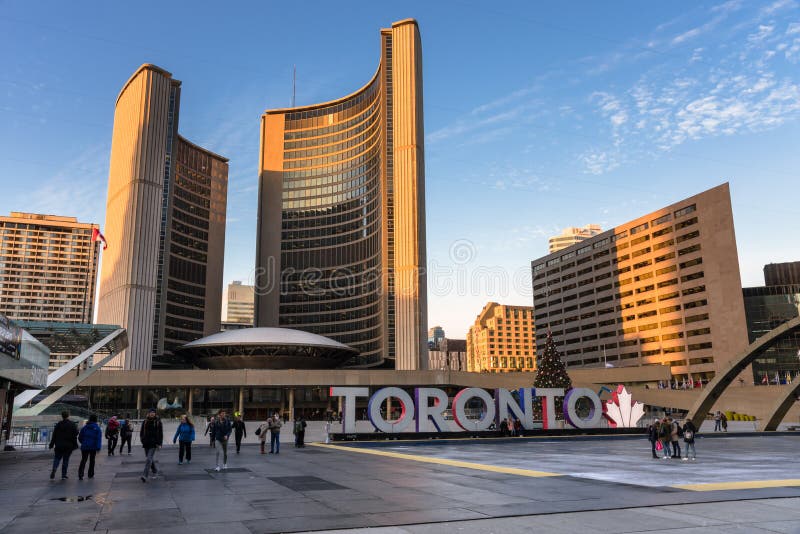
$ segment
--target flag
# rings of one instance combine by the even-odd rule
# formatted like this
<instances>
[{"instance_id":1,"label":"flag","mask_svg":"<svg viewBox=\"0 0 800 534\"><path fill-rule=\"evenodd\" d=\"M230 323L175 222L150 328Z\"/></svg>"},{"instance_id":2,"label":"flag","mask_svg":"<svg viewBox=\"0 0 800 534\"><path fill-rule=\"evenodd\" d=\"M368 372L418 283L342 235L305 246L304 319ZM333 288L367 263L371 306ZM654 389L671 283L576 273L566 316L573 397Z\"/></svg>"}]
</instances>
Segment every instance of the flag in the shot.
<instances>
[{"instance_id":1,"label":"flag","mask_svg":"<svg viewBox=\"0 0 800 534\"><path fill-rule=\"evenodd\" d=\"M108 246L107 242L104 236L99 230L98 228L93 228L92 231L92 242L97 242L99 241L103 243L103 250L107 250Z\"/></svg>"}]
</instances>

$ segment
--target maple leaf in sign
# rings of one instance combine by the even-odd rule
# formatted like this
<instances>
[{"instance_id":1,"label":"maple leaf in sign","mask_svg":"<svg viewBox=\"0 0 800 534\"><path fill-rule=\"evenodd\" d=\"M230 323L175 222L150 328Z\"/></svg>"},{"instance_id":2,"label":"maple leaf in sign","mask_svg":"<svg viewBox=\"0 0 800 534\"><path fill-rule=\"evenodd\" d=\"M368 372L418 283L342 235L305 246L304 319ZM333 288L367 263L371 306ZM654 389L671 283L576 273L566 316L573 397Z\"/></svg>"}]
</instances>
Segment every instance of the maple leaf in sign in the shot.
<instances>
[{"instance_id":1,"label":"maple leaf in sign","mask_svg":"<svg viewBox=\"0 0 800 534\"><path fill-rule=\"evenodd\" d=\"M640 402L634 402L624 385L618 385L617 389L612 394L611 401L603 401L603 415L608 419L609 424L612 428L623 427L635 427L637 423L644 415L644 404Z\"/></svg>"}]
</instances>

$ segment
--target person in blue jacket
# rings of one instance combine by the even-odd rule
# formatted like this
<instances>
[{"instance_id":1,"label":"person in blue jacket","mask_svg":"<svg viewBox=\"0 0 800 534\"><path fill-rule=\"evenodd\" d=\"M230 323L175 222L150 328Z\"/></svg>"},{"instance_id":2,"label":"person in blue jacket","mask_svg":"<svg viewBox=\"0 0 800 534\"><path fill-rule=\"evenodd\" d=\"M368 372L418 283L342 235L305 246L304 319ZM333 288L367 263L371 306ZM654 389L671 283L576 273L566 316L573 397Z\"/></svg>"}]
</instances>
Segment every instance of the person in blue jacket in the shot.
<instances>
[{"instance_id":1,"label":"person in blue jacket","mask_svg":"<svg viewBox=\"0 0 800 534\"><path fill-rule=\"evenodd\" d=\"M84 470L88 459L89 462L88 475L89 480L94 477L95 469L95 460L96 454L102 447L103 432L98 423L98 418L96 414L91 414L88 422L79 432L78 439L80 443L81 455L81 459L78 471L79 480L83 480L84 476Z\"/></svg>"},{"instance_id":2,"label":"person in blue jacket","mask_svg":"<svg viewBox=\"0 0 800 534\"><path fill-rule=\"evenodd\" d=\"M177 429L173 439L173 445L177 440L179 443L179 465L182 464L185 456L187 464L191 462L191 447L192 443L195 439L195 429L193 424L186 414L181 416L181 421Z\"/></svg>"}]
</instances>

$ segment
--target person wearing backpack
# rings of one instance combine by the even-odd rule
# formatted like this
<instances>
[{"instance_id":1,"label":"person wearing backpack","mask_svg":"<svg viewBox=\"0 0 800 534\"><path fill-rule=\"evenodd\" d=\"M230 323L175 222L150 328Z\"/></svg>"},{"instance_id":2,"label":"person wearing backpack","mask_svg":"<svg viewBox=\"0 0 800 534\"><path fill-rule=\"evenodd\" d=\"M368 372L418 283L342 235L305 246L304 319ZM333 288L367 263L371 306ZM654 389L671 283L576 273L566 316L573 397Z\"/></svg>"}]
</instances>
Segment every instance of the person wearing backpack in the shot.
<instances>
[{"instance_id":1,"label":"person wearing backpack","mask_svg":"<svg viewBox=\"0 0 800 534\"><path fill-rule=\"evenodd\" d=\"M108 456L111 456L115 454L115 450L118 440L120 424L116 416L112 416L108 421L106 429L105 436L108 441Z\"/></svg>"},{"instance_id":2,"label":"person wearing backpack","mask_svg":"<svg viewBox=\"0 0 800 534\"><path fill-rule=\"evenodd\" d=\"M122 455L126 442L128 447L128 455L131 455L131 449L132 439L134 431L133 427L133 423L130 418L130 414L126 413L125 418L120 421L120 437L121 439L119 451Z\"/></svg>"},{"instance_id":3,"label":"person wearing backpack","mask_svg":"<svg viewBox=\"0 0 800 534\"><path fill-rule=\"evenodd\" d=\"M54 449L54 458L52 468L50 475L50 479L54 479L56 471L60 462L62 466L62 480L68 479L67 473L69 460L72 451L78 448L77 438L78 434L77 425L69 419L70 415L68 411L61 411L62 420L55 425L49 445L49 449Z\"/></svg>"},{"instance_id":4,"label":"person wearing backpack","mask_svg":"<svg viewBox=\"0 0 800 534\"><path fill-rule=\"evenodd\" d=\"M685 461L689 460L690 449L691 451L691 460L695 462L696 458L695 441L697 429L691 420L687 419L683 427L683 438L686 445L685 449L686 455L683 459Z\"/></svg>"},{"instance_id":5,"label":"person wearing backpack","mask_svg":"<svg viewBox=\"0 0 800 534\"><path fill-rule=\"evenodd\" d=\"M670 433L672 449L672 458L679 459L681 458L680 438L682 437L683 430L678 420L670 420Z\"/></svg>"},{"instance_id":6,"label":"person wearing backpack","mask_svg":"<svg viewBox=\"0 0 800 534\"><path fill-rule=\"evenodd\" d=\"M185 455L187 464L191 462L191 447L192 443L195 439L195 429L193 424L186 414L181 416L180 423L173 438L173 445L177 440L179 443L179 465L183 464L184 456Z\"/></svg>"},{"instance_id":7,"label":"person wearing backpack","mask_svg":"<svg viewBox=\"0 0 800 534\"><path fill-rule=\"evenodd\" d=\"M78 474L79 480L83 480L85 467L88 459L89 466L88 469L88 479L94 478L96 453L102 449L103 433L98 423L98 418L96 414L90 414L89 421L80 431L78 437L80 443L81 455L81 460L79 465Z\"/></svg>"}]
</instances>

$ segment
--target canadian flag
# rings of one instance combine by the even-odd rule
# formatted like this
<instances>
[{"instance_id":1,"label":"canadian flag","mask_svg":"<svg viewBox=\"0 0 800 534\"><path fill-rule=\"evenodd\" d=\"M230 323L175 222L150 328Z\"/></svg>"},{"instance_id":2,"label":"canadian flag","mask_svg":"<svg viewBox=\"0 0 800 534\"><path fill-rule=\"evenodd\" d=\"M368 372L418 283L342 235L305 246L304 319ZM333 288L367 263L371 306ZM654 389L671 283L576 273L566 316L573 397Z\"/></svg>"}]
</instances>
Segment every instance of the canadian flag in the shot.
<instances>
[{"instance_id":1,"label":"canadian flag","mask_svg":"<svg viewBox=\"0 0 800 534\"><path fill-rule=\"evenodd\" d=\"M104 236L99 230L98 228L93 228L92 231L92 242L97 242L99 241L103 243L103 250L107 250L108 246L107 242Z\"/></svg>"}]
</instances>

